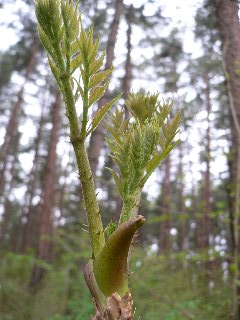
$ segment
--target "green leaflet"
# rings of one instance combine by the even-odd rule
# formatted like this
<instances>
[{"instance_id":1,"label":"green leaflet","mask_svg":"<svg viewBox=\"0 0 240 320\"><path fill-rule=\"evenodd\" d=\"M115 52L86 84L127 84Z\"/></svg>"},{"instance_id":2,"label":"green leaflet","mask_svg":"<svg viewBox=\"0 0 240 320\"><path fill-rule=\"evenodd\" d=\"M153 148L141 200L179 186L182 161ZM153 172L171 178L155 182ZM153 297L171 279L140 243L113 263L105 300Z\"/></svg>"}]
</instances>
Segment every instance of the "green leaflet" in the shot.
<instances>
[{"instance_id":1,"label":"green leaflet","mask_svg":"<svg viewBox=\"0 0 240 320\"><path fill-rule=\"evenodd\" d=\"M93 44L93 27L90 27L89 31L87 35L86 47L88 54L88 61L89 59L89 55L91 51Z\"/></svg>"},{"instance_id":2,"label":"green leaflet","mask_svg":"<svg viewBox=\"0 0 240 320\"><path fill-rule=\"evenodd\" d=\"M95 87L91 90L89 98L89 108L92 105L102 97L105 91L109 84L110 80L108 79L106 83L103 86L99 87Z\"/></svg>"},{"instance_id":3,"label":"green leaflet","mask_svg":"<svg viewBox=\"0 0 240 320\"><path fill-rule=\"evenodd\" d=\"M71 61L70 66L71 74L73 74L76 70L82 63L82 58L80 54L76 55Z\"/></svg>"},{"instance_id":4,"label":"green leaflet","mask_svg":"<svg viewBox=\"0 0 240 320\"><path fill-rule=\"evenodd\" d=\"M72 42L70 46L71 54L72 56L79 52L79 42L77 38L76 40Z\"/></svg>"},{"instance_id":5,"label":"green leaflet","mask_svg":"<svg viewBox=\"0 0 240 320\"><path fill-rule=\"evenodd\" d=\"M84 69L81 65L80 67L81 75L84 86L87 86L88 84L88 78Z\"/></svg>"},{"instance_id":6,"label":"green leaflet","mask_svg":"<svg viewBox=\"0 0 240 320\"><path fill-rule=\"evenodd\" d=\"M71 79L76 83L77 87L76 91L74 96L75 102L79 99L80 95L83 99L83 90L81 86L77 80L73 77Z\"/></svg>"},{"instance_id":7,"label":"green leaflet","mask_svg":"<svg viewBox=\"0 0 240 320\"><path fill-rule=\"evenodd\" d=\"M51 44L51 42L48 37L42 30L40 26L38 24L38 32L40 40L42 44L48 53L56 63L57 62L56 59L57 61L55 54L54 55L54 50Z\"/></svg>"},{"instance_id":8,"label":"green leaflet","mask_svg":"<svg viewBox=\"0 0 240 320\"><path fill-rule=\"evenodd\" d=\"M96 112L94 118L93 118L90 130L87 132L87 136L96 128L105 115L106 113L111 107L119 98L122 95L119 95L113 99L100 109ZM89 104L90 106L90 103Z\"/></svg>"},{"instance_id":9,"label":"green leaflet","mask_svg":"<svg viewBox=\"0 0 240 320\"><path fill-rule=\"evenodd\" d=\"M102 82L111 74L112 70L112 67L111 69L103 71L101 71L93 75L90 80L89 85L89 89L90 89L97 86Z\"/></svg>"},{"instance_id":10,"label":"green leaflet","mask_svg":"<svg viewBox=\"0 0 240 320\"><path fill-rule=\"evenodd\" d=\"M48 54L48 60L50 68L57 82L59 83L60 73L60 71L59 70L51 60L51 59Z\"/></svg>"},{"instance_id":11,"label":"green leaflet","mask_svg":"<svg viewBox=\"0 0 240 320\"><path fill-rule=\"evenodd\" d=\"M176 145L180 143L180 140L177 140L176 142L170 145L159 154L160 153L155 154L149 162L147 163L146 168L146 174L142 180L142 184L144 185L145 184L147 180L154 171L161 163L167 156Z\"/></svg>"},{"instance_id":12,"label":"green leaflet","mask_svg":"<svg viewBox=\"0 0 240 320\"><path fill-rule=\"evenodd\" d=\"M90 75L94 74L95 73L103 66L103 62L105 57L105 52L103 53L102 54L99 59L92 61L91 60L90 70L89 68Z\"/></svg>"},{"instance_id":13,"label":"green leaflet","mask_svg":"<svg viewBox=\"0 0 240 320\"><path fill-rule=\"evenodd\" d=\"M106 167L106 169L107 169L112 173L116 186L121 197L123 196L122 191L123 193L123 188L122 183L120 178L114 170L110 168Z\"/></svg>"}]
</instances>

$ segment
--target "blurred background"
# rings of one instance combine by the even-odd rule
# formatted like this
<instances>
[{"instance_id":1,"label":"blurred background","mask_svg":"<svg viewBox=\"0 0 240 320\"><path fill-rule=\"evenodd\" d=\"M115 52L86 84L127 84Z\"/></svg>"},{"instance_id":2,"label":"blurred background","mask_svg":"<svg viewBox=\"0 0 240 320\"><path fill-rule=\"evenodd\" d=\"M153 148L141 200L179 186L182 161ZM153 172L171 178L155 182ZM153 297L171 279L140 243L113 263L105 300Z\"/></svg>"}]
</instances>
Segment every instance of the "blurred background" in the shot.
<instances>
[{"instance_id":1,"label":"blurred background","mask_svg":"<svg viewBox=\"0 0 240 320\"><path fill-rule=\"evenodd\" d=\"M221 44L216 24L216 18L206 0L192 1L138 0L81 0L79 5L84 27L95 26L95 36L101 34L101 49L106 51L105 67L114 66L111 83L105 97L92 109L93 114L103 101L119 93L124 93L118 104L123 107L125 98L130 91L159 92L160 99L175 98L174 111L181 109L183 116L179 137L182 141L151 178L144 189L139 212L146 217L146 222L140 231L131 253L132 272L130 283L135 299L136 319L148 320L207 319L228 319L231 312L231 296L233 244L233 195L229 183L232 171L233 122L230 115L226 83L222 67ZM46 55L38 39L33 0L0 0L0 238L0 319L5 320L87 320L94 312L91 299L83 278L83 269L91 253L89 243L84 208L74 155L69 139L69 131L61 97L49 69ZM104 127L99 126L88 142L88 150L105 227L108 222L118 220L121 208L121 200L117 194L111 174L105 167L112 167L113 163L104 141Z\"/></svg>"}]
</instances>

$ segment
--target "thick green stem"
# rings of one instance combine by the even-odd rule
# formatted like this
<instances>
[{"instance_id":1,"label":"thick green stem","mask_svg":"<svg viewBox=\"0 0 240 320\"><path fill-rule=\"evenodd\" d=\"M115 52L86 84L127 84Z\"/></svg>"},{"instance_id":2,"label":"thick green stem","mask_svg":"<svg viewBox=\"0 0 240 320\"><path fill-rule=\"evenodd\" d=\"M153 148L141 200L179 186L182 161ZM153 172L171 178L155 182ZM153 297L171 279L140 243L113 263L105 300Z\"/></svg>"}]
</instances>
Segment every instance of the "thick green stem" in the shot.
<instances>
[{"instance_id":1,"label":"thick green stem","mask_svg":"<svg viewBox=\"0 0 240 320\"><path fill-rule=\"evenodd\" d=\"M63 96L66 107L66 114L69 120L70 128L70 136L71 142L78 139L79 137L80 132L80 128L77 113L76 111L74 98L71 86L70 81L67 77L67 79L63 79L62 83L63 91Z\"/></svg>"},{"instance_id":2,"label":"thick green stem","mask_svg":"<svg viewBox=\"0 0 240 320\"><path fill-rule=\"evenodd\" d=\"M76 111L74 97L73 95L69 78L62 78L62 84L68 119L69 119L70 129L70 137L74 150L77 161L78 170L79 172L86 209L88 221L90 238L91 239L93 258L97 255L103 246L105 242L104 233L101 219L100 210L97 201L96 197L94 184L91 171L90 166L85 147L85 140L80 137L80 128Z\"/></svg>"},{"instance_id":3,"label":"thick green stem","mask_svg":"<svg viewBox=\"0 0 240 320\"><path fill-rule=\"evenodd\" d=\"M72 141L74 149L81 181L83 194L87 213L88 222L93 254L93 259L98 254L104 245L105 241L103 228L101 219L100 210L97 202L92 174L84 143L81 139L77 139Z\"/></svg>"},{"instance_id":4,"label":"thick green stem","mask_svg":"<svg viewBox=\"0 0 240 320\"><path fill-rule=\"evenodd\" d=\"M141 194L142 188L138 189L134 195L132 195L126 199L123 199L123 205L120 218L119 223L120 224L138 215L139 205L140 207Z\"/></svg>"}]
</instances>

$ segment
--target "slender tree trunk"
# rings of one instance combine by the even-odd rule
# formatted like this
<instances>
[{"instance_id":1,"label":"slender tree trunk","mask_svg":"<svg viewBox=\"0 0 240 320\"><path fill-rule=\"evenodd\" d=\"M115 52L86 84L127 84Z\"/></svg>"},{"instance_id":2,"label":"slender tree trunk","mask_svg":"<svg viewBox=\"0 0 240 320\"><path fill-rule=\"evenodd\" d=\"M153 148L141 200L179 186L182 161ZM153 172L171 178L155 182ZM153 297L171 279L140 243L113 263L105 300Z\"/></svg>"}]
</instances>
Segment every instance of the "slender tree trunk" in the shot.
<instances>
[{"instance_id":1,"label":"slender tree trunk","mask_svg":"<svg viewBox=\"0 0 240 320\"><path fill-rule=\"evenodd\" d=\"M21 112L25 87L33 71L35 63L39 45L37 40L32 47L31 57L28 64L25 75L25 80L17 94L17 98L8 122L4 141L0 149L0 198L3 194L5 181L5 171L7 166L8 158L12 145L13 140L17 130L18 126L19 119Z\"/></svg>"},{"instance_id":2,"label":"slender tree trunk","mask_svg":"<svg viewBox=\"0 0 240 320\"><path fill-rule=\"evenodd\" d=\"M191 174L191 205L192 219L190 216L190 219L194 222L195 226L194 228L193 243L193 250L199 250L201 247L201 227L199 213L199 207L197 204L197 200L195 183L194 172L192 168L193 163L191 159L190 153L189 146L187 149L189 152L189 157L190 161L189 166L189 170Z\"/></svg>"},{"instance_id":3,"label":"slender tree trunk","mask_svg":"<svg viewBox=\"0 0 240 320\"><path fill-rule=\"evenodd\" d=\"M127 53L125 65L125 74L123 80L123 90L124 98L126 101L126 99L131 88L132 74L132 65L131 56L132 46L131 42L132 34L132 26L134 15L134 9L132 4L127 10L126 15L126 21L128 26L127 33ZM129 117L129 112L127 108L125 106L125 112L126 118Z\"/></svg>"},{"instance_id":4,"label":"slender tree trunk","mask_svg":"<svg viewBox=\"0 0 240 320\"><path fill-rule=\"evenodd\" d=\"M54 195L54 187L56 172L56 156L57 158L56 149L57 145L60 126L61 95L57 90L55 102L53 106L52 115L52 128L50 138L48 154L46 166L44 174L43 191L43 200L41 209L40 214L40 239L38 249L38 259L41 259L47 262L51 262L53 254L53 243L51 238L53 234L53 217ZM44 273L44 269L37 265L34 269L32 274L31 285L37 284L42 278Z\"/></svg>"},{"instance_id":5,"label":"slender tree trunk","mask_svg":"<svg viewBox=\"0 0 240 320\"><path fill-rule=\"evenodd\" d=\"M228 161L229 175L227 187L227 197L229 213L229 220L230 240L231 256L233 257L236 246L235 239L235 228L234 223L235 223L234 219L235 215L235 189L236 189L233 182L236 180L237 169L237 165L236 161L237 157L237 152L236 147L238 138L237 136L237 132L234 126L232 118L230 114L231 132L231 144L229 154L227 159Z\"/></svg>"},{"instance_id":6,"label":"slender tree trunk","mask_svg":"<svg viewBox=\"0 0 240 320\"><path fill-rule=\"evenodd\" d=\"M170 178L171 174L171 159L169 154L165 161L165 174L164 179L162 185L162 201L161 206L164 218L160 224L160 228L159 245L160 252L166 252L171 249L170 236L171 220L172 206L171 202L172 202L171 182ZM171 92L177 94L178 89L177 80L178 79L177 72L177 66L175 62L176 61L172 61L171 69L170 74L171 72L171 85L167 88Z\"/></svg>"},{"instance_id":7,"label":"slender tree trunk","mask_svg":"<svg viewBox=\"0 0 240 320\"><path fill-rule=\"evenodd\" d=\"M113 20L111 25L110 30L106 52L106 60L105 69L109 69L112 66L114 58L114 51L117 38L117 35L119 27L120 19L123 12L123 0L116 0L115 5L115 12ZM91 168L93 175L94 180L96 180L96 173L100 154L104 141L103 128L103 124L100 123L96 130L92 133L88 150L88 155ZM98 109L100 109L106 104L107 100L107 95L108 97L110 91L106 90L105 95L99 100L98 105Z\"/></svg>"},{"instance_id":8,"label":"slender tree trunk","mask_svg":"<svg viewBox=\"0 0 240 320\"><path fill-rule=\"evenodd\" d=\"M42 109L41 116L34 145L35 149L33 163L29 177L27 185L27 189L24 198L24 202L22 210L21 219L22 226L21 227L19 238L20 251L23 252L31 245L30 240L30 232L31 234L30 226L30 222L31 216L33 212L33 203L32 203L36 190L37 179L39 171L40 146L42 138L43 128L45 120L45 112L43 107Z\"/></svg>"},{"instance_id":9,"label":"slender tree trunk","mask_svg":"<svg viewBox=\"0 0 240 320\"><path fill-rule=\"evenodd\" d=\"M179 249L184 251L185 247L186 229L186 219L184 215L185 213L184 191L184 187L183 160L183 143L179 143L179 161L178 176L179 184L178 191L179 211L179 220L180 218L179 227Z\"/></svg>"},{"instance_id":10,"label":"slender tree trunk","mask_svg":"<svg viewBox=\"0 0 240 320\"><path fill-rule=\"evenodd\" d=\"M165 175L162 184L162 195L161 210L163 217L163 221L161 221L160 226L159 247L160 252L165 252L169 251L170 247L170 230L171 208L171 193L170 176L171 160L169 154L167 158L165 161Z\"/></svg>"},{"instance_id":11,"label":"slender tree trunk","mask_svg":"<svg viewBox=\"0 0 240 320\"><path fill-rule=\"evenodd\" d=\"M234 175L233 186L232 188L235 192L235 197L233 206L234 208L234 224L229 226L234 228L234 241L232 241L234 246L233 251L234 275L233 280L233 293L232 314L232 318L236 320L240 318L240 289L239 284L240 280L239 267L239 231L240 197L240 89L240 79L238 70L240 65L240 26L238 12L239 9L237 0L219 0L214 2L213 1L216 11L217 21L222 43L223 61L223 66L227 82L229 99L229 103L236 132L236 140L237 144L234 146L235 150L232 154L236 158L232 160L236 163L236 171Z\"/></svg>"},{"instance_id":12,"label":"slender tree trunk","mask_svg":"<svg viewBox=\"0 0 240 320\"><path fill-rule=\"evenodd\" d=\"M59 171L59 175L58 180L59 178L63 179L63 183L62 184L58 183L59 187L58 194L58 199L56 204L59 210L59 217L58 220L60 225L62 219L67 216L64 213L65 201L67 190L68 185L67 182L70 172L69 168L70 169L72 168L70 163L68 163ZM69 150L68 153L68 158L70 159L72 150ZM82 198L80 196L79 201L80 202L82 202ZM81 191L80 189L79 195L81 195Z\"/></svg>"},{"instance_id":13,"label":"slender tree trunk","mask_svg":"<svg viewBox=\"0 0 240 320\"><path fill-rule=\"evenodd\" d=\"M6 186L4 194L3 210L2 219L1 229L0 240L1 244L6 246L11 243L11 246L14 250L14 245L12 245L9 232L9 227L11 219L11 201L9 200L9 196L11 195L14 185L16 171L17 153L17 152L20 136L18 132L17 136L15 133L13 144L14 153L12 154L12 158L8 172L8 174L11 178Z\"/></svg>"},{"instance_id":14,"label":"slender tree trunk","mask_svg":"<svg viewBox=\"0 0 240 320\"><path fill-rule=\"evenodd\" d=\"M206 167L206 171L204 172L203 203L203 212L202 235L202 247L204 248L208 248L209 246L209 240L211 232L211 221L210 217L211 209L211 185L210 168L211 152L211 148L210 143L211 145L210 118L210 113L212 108L211 104L210 95L210 86L208 73L204 75L204 79L206 86L206 102L207 116L207 120L208 126L207 124L206 141L205 155Z\"/></svg>"},{"instance_id":15,"label":"slender tree trunk","mask_svg":"<svg viewBox=\"0 0 240 320\"><path fill-rule=\"evenodd\" d=\"M127 53L125 65L125 74L124 76L122 85L124 97L125 101L131 88L132 74L132 65L131 56L132 46L131 42L132 32L132 27L134 11L133 5L131 5L127 10L126 15L126 19L128 27L127 32ZM122 199L117 195L115 199L116 205L116 211L115 220L118 221L121 213L122 205ZM129 112L125 105L125 117L128 118L129 116Z\"/></svg>"}]
</instances>

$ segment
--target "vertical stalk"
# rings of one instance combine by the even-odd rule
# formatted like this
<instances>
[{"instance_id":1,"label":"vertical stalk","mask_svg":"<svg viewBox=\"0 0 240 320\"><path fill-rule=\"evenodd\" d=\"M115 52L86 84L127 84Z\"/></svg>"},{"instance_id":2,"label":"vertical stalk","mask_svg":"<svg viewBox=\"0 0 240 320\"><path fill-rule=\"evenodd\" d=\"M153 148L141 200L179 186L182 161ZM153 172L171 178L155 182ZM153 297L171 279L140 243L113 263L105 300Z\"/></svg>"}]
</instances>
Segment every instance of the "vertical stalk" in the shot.
<instances>
[{"instance_id":1,"label":"vertical stalk","mask_svg":"<svg viewBox=\"0 0 240 320\"><path fill-rule=\"evenodd\" d=\"M94 184L91 170L85 146L85 136L80 137L80 129L73 95L69 77L66 77L62 82L64 101L65 103L70 126L70 139L73 146L78 168L86 209L89 228L89 232L91 241L93 258L97 255L105 243L104 232L102 224L99 206L96 197Z\"/></svg>"},{"instance_id":2,"label":"vertical stalk","mask_svg":"<svg viewBox=\"0 0 240 320\"><path fill-rule=\"evenodd\" d=\"M105 241L99 206L96 197L93 178L85 146L83 140L79 139L72 141L73 146L77 162L80 178L87 214L89 229L90 236L92 245L92 249L93 259L98 254L104 245Z\"/></svg>"}]
</instances>

